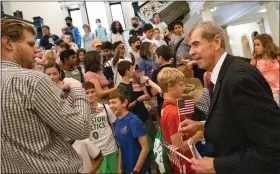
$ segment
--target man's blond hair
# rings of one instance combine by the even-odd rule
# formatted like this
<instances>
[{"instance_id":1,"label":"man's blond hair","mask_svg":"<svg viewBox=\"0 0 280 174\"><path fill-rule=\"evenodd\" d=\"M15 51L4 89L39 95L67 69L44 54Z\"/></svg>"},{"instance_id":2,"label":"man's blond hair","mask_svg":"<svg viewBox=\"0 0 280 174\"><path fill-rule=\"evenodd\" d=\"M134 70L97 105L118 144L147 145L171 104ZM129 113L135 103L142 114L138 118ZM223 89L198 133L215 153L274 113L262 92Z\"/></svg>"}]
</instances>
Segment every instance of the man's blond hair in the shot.
<instances>
[{"instance_id":1,"label":"man's blond hair","mask_svg":"<svg viewBox=\"0 0 280 174\"><path fill-rule=\"evenodd\" d=\"M23 36L23 32L26 31L30 32L31 33L35 36L36 34L36 32L33 26L25 22L18 20L14 19L4 18L5 19L1 19L1 39L3 36L7 36L14 42L16 42L22 39L24 39Z\"/></svg>"},{"instance_id":2,"label":"man's blond hair","mask_svg":"<svg viewBox=\"0 0 280 174\"><path fill-rule=\"evenodd\" d=\"M185 78L184 74L180 71L175 68L163 68L158 75L157 79L158 83L163 93L164 92L168 92L168 84L170 84L174 85L180 82L184 82Z\"/></svg>"},{"instance_id":3,"label":"man's blond hair","mask_svg":"<svg viewBox=\"0 0 280 174\"><path fill-rule=\"evenodd\" d=\"M190 37L194 30L199 28L201 30L202 34L202 38L208 40L208 41L212 41L213 40L215 36L220 35L221 39L221 47L224 49L226 49L225 39L225 35L224 31L219 25L214 22L210 21L205 21L195 25L194 25L190 32L188 34L188 38L185 40L189 40Z\"/></svg>"}]
</instances>

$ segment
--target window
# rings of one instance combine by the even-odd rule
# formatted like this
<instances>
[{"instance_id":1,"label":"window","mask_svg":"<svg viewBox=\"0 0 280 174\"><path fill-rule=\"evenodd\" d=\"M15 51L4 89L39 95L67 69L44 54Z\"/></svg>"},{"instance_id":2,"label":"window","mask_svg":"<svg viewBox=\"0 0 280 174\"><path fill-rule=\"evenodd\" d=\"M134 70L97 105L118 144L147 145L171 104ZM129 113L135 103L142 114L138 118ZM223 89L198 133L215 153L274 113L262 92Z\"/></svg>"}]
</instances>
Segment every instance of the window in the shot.
<instances>
[{"instance_id":1,"label":"window","mask_svg":"<svg viewBox=\"0 0 280 174\"><path fill-rule=\"evenodd\" d=\"M91 31L94 32L97 27L97 26L95 21L97 18L101 20L101 26L105 27L107 32L110 30L107 17L105 6L104 2L90 2L86 1L86 7L87 9L89 22L91 27Z\"/></svg>"},{"instance_id":2,"label":"window","mask_svg":"<svg viewBox=\"0 0 280 174\"><path fill-rule=\"evenodd\" d=\"M82 25L83 27L83 23L80 9L79 8L77 9L69 9L69 12L72 19L73 25L79 29L81 35L82 37L84 35L84 31Z\"/></svg>"},{"instance_id":3,"label":"window","mask_svg":"<svg viewBox=\"0 0 280 174\"><path fill-rule=\"evenodd\" d=\"M120 3L111 3L110 5L112 17L113 21L119 21L121 24L124 30L126 29L124 19L122 7Z\"/></svg>"}]
</instances>

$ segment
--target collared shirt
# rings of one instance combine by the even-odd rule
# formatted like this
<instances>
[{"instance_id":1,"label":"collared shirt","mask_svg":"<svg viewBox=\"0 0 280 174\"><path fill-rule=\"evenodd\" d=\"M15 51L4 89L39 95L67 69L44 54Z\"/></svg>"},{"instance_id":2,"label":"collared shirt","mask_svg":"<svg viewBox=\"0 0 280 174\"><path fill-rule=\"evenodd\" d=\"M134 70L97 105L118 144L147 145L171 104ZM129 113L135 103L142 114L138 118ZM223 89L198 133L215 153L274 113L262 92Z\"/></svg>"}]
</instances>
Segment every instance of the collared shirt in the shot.
<instances>
[{"instance_id":1,"label":"collared shirt","mask_svg":"<svg viewBox=\"0 0 280 174\"><path fill-rule=\"evenodd\" d=\"M225 51L215 66L211 74L211 81L215 86L217 81L217 80L220 70L225 59L227 54Z\"/></svg>"},{"instance_id":2,"label":"collared shirt","mask_svg":"<svg viewBox=\"0 0 280 174\"><path fill-rule=\"evenodd\" d=\"M2 72L1 77L1 158L1 173L77 173L82 165L82 160L69 143L64 139L67 137L73 140L88 138L90 129L89 122L90 109L88 105L84 90L81 88L72 88L71 92L73 99L73 107L66 101L62 91L49 77L42 73L37 71L23 68L18 64L10 61L1 61Z\"/></svg>"}]
</instances>

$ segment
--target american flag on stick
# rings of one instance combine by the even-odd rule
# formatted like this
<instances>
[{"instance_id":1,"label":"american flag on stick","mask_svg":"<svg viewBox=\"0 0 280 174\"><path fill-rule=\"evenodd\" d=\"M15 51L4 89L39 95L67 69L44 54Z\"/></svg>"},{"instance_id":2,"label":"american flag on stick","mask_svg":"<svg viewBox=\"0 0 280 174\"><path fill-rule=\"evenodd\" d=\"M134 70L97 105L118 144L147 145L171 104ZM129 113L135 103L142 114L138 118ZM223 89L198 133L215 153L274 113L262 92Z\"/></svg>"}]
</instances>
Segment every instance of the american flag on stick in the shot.
<instances>
[{"instance_id":1,"label":"american flag on stick","mask_svg":"<svg viewBox=\"0 0 280 174\"><path fill-rule=\"evenodd\" d=\"M184 100L180 99L182 100L178 100L177 103L178 106L179 116L191 114L194 112L194 103L195 105L194 99Z\"/></svg>"},{"instance_id":2,"label":"american flag on stick","mask_svg":"<svg viewBox=\"0 0 280 174\"><path fill-rule=\"evenodd\" d=\"M186 170L186 163L185 165L184 161L189 161L187 162L191 163L191 160L179 152L177 147L173 145L168 144L165 142L161 142L162 146L166 149L167 149L167 154L170 161L180 169L180 173L187 173Z\"/></svg>"}]
</instances>

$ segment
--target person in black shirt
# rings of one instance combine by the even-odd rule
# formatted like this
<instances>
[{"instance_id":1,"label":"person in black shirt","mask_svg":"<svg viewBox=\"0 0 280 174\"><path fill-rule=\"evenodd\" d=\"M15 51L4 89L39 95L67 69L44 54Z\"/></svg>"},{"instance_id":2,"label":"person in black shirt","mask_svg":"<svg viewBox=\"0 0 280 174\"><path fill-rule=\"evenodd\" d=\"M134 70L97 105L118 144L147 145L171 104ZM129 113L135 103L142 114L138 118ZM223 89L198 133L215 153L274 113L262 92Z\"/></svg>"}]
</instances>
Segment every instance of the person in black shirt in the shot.
<instances>
[{"instance_id":1,"label":"person in black shirt","mask_svg":"<svg viewBox=\"0 0 280 174\"><path fill-rule=\"evenodd\" d=\"M136 36L140 38L142 40L144 39L143 34L143 27L142 29L139 23L139 18L137 17L133 17L131 20L131 22L133 27L134 28L129 31L129 36Z\"/></svg>"},{"instance_id":2,"label":"person in black shirt","mask_svg":"<svg viewBox=\"0 0 280 174\"><path fill-rule=\"evenodd\" d=\"M135 71L134 67L131 62L125 60L118 63L117 69L119 73L122 77L122 81L119 85L124 87L125 89L129 91L130 95L130 98L128 108L131 112L138 116L140 120L144 123L149 118L149 114L143 102L144 101L146 101L150 99L149 95L146 90L145 86L141 86L140 84L131 82L130 80L134 75Z\"/></svg>"},{"instance_id":3,"label":"person in black shirt","mask_svg":"<svg viewBox=\"0 0 280 174\"><path fill-rule=\"evenodd\" d=\"M42 27L42 31L44 35L40 41L40 47L42 47L46 50L48 50L52 49L52 47L56 44L54 44L57 39L59 39L59 37L57 35L53 34L50 33L50 29L49 26L45 25Z\"/></svg>"},{"instance_id":4,"label":"person in black shirt","mask_svg":"<svg viewBox=\"0 0 280 174\"><path fill-rule=\"evenodd\" d=\"M164 68L168 67L172 67L174 66L170 63L171 61L171 51L169 47L165 45L161 45L163 46L158 47L155 52L156 52L156 61L160 66L152 72L152 79L151 79L154 83L158 84L157 79L157 77L160 71ZM161 109L163 102L164 99L163 98L155 88L148 88L148 91L151 96L157 96L158 114L162 113L161 112ZM149 84L149 80L151 80L147 77L143 77L141 78Z\"/></svg>"}]
</instances>

